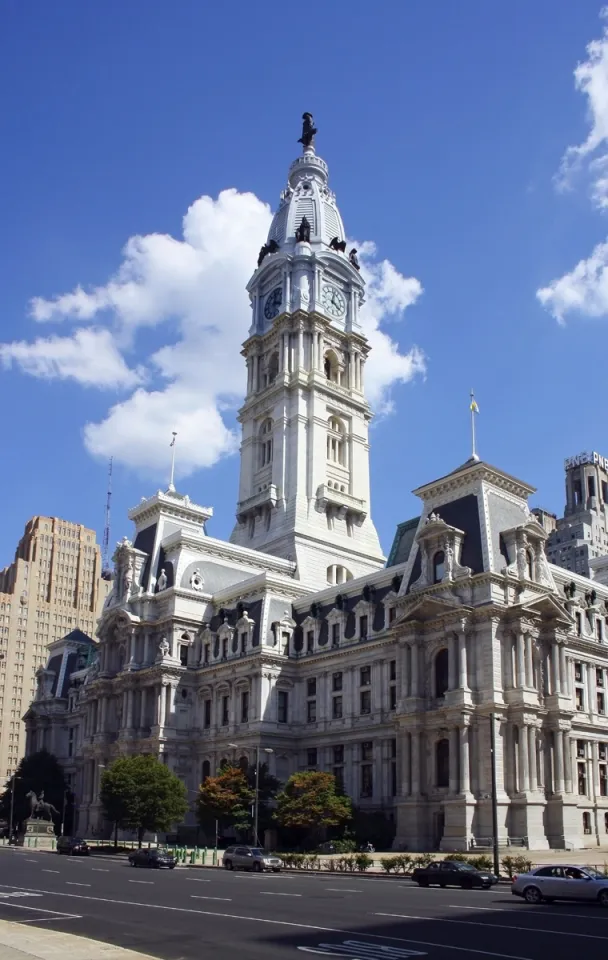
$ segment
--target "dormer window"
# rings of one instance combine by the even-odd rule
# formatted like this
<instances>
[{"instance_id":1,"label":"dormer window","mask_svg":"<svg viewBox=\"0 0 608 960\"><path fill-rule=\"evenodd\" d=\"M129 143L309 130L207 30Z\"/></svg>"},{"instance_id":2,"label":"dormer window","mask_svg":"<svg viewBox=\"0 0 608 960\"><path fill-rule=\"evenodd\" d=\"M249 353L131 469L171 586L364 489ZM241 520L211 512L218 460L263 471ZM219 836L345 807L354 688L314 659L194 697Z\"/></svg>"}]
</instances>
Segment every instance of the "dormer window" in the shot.
<instances>
[{"instance_id":1,"label":"dormer window","mask_svg":"<svg viewBox=\"0 0 608 960\"><path fill-rule=\"evenodd\" d=\"M445 555L443 551L437 551L433 558L433 583L439 583L443 581L445 574Z\"/></svg>"}]
</instances>

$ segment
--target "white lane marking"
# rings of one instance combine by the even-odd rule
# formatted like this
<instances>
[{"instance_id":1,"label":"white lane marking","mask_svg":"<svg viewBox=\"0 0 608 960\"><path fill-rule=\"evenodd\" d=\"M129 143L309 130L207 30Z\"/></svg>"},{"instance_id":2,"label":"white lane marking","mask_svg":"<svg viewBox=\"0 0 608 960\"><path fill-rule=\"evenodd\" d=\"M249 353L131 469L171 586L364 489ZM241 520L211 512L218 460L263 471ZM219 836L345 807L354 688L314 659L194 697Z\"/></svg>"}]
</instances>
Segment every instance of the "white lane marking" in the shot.
<instances>
[{"instance_id":1,"label":"white lane marking","mask_svg":"<svg viewBox=\"0 0 608 960\"><path fill-rule=\"evenodd\" d=\"M532 927L521 927L509 924L505 924L483 923L475 921L461 920L454 920L432 916L425 916L407 915L388 913L376 913L373 915L396 918L411 919L421 920L433 923L443 923L465 925L472 925L485 928L489 930L496 929L502 929L522 931L529 933L542 933L579 938L601 940L608 940L608 937L579 933L574 933L569 931Z\"/></svg>"},{"instance_id":2,"label":"white lane marking","mask_svg":"<svg viewBox=\"0 0 608 960\"><path fill-rule=\"evenodd\" d=\"M600 916L592 914L588 912L577 914L566 914L560 909L552 911L547 909L539 910L530 909L525 903L514 902L511 908L488 907L470 906L465 904L459 905L448 905L449 908L461 910L470 910L494 912L520 913L524 915L533 914L540 915L581 919L586 921L590 919L608 922L608 916Z\"/></svg>"},{"instance_id":3,"label":"white lane marking","mask_svg":"<svg viewBox=\"0 0 608 960\"><path fill-rule=\"evenodd\" d=\"M130 880L127 882L138 884L142 884L153 885L153 881L134 880Z\"/></svg>"},{"instance_id":4,"label":"white lane marking","mask_svg":"<svg viewBox=\"0 0 608 960\"><path fill-rule=\"evenodd\" d=\"M90 887L91 885L92 884L75 882L66 881L66 885L73 885L85 887Z\"/></svg>"},{"instance_id":5,"label":"white lane marking","mask_svg":"<svg viewBox=\"0 0 608 960\"><path fill-rule=\"evenodd\" d=\"M52 922L63 921L67 919L82 919L82 915L69 915L59 914L61 915L44 918L42 917L26 920L14 920L12 922L18 925L22 925L31 923Z\"/></svg>"},{"instance_id":6,"label":"white lane marking","mask_svg":"<svg viewBox=\"0 0 608 960\"><path fill-rule=\"evenodd\" d=\"M186 877L185 879L190 881L199 882L206 882L210 884L211 880L193 877Z\"/></svg>"},{"instance_id":7,"label":"white lane marking","mask_svg":"<svg viewBox=\"0 0 608 960\"><path fill-rule=\"evenodd\" d=\"M98 868L92 868L92 872L109 872L109 870L108 869Z\"/></svg>"},{"instance_id":8,"label":"white lane marking","mask_svg":"<svg viewBox=\"0 0 608 960\"><path fill-rule=\"evenodd\" d=\"M297 893L295 894L279 892L262 891L260 895L280 896L291 897L300 897L303 895Z\"/></svg>"},{"instance_id":9,"label":"white lane marking","mask_svg":"<svg viewBox=\"0 0 608 960\"><path fill-rule=\"evenodd\" d=\"M38 861L32 858L25 858L25 861L28 862L37 863Z\"/></svg>"},{"instance_id":10,"label":"white lane marking","mask_svg":"<svg viewBox=\"0 0 608 960\"><path fill-rule=\"evenodd\" d=\"M36 889L31 892L96 902L100 902L162 910L173 912L182 912L225 919L236 919L244 921L255 922L301 929L354 936L363 936L360 932L337 928L332 928L297 922L222 913L216 911L194 910L187 908L141 902L125 901L73 893L68 893ZM497 957L501 960L531 960L531 958L514 955L503 954L467 947L459 947L449 944L415 940L415 939L368 933L363 935L368 939L405 943L436 947L443 950L452 950L463 953ZM0 887L14 888L0 883Z\"/></svg>"},{"instance_id":11,"label":"white lane marking","mask_svg":"<svg viewBox=\"0 0 608 960\"><path fill-rule=\"evenodd\" d=\"M71 918L77 915L75 915L59 912L61 911L44 909L37 906L35 907L9 901L3 901L3 906L11 907L24 910L33 911L39 913L51 914L57 918L64 918L62 917Z\"/></svg>"},{"instance_id":12,"label":"white lane marking","mask_svg":"<svg viewBox=\"0 0 608 960\"><path fill-rule=\"evenodd\" d=\"M355 960L405 960L405 958L427 956L425 952L403 948L390 947L358 941L347 940L340 943L320 943L316 947L298 946L299 951L321 955L330 956L349 957Z\"/></svg>"},{"instance_id":13,"label":"white lane marking","mask_svg":"<svg viewBox=\"0 0 608 960\"><path fill-rule=\"evenodd\" d=\"M41 872L53 873L54 874L59 874L60 871L56 870L49 869L45 869L43 868Z\"/></svg>"},{"instance_id":14,"label":"white lane marking","mask_svg":"<svg viewBox=\"0 0 608 960\"><path fill-rule=\"evenodd\" d=\"M324 888L329 892L342 892L357 893L361 893L364 891L348 888Z\"/></svg>"},{"instance_id":15,"label":"white lane marking","mask_svg":"<svg viewBox=\"0 0 608 960\"><path fill-rule=\"evenodd\" d=\"M223 898L219 897L205 896L191 895L191 899L197 899L210 900L217 901L232 902L232 898Z\"/></svg>"}]
</instances>

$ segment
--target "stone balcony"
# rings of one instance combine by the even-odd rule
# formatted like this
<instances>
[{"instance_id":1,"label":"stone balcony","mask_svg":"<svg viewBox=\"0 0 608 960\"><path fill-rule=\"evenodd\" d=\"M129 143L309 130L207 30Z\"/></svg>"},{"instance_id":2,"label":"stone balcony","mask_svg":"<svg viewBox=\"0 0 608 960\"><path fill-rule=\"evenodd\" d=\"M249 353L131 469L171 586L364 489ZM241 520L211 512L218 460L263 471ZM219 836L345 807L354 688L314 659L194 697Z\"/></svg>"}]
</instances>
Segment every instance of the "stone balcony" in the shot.
<instances>
[{"instance_id":1,"label":"stone balcony","mask_svg":"<svg viewBox=\"0 0 608 960\"><path fill-rule=\"evenodd\" d=\"M317 490L317 504L322 511L328 506L332 506L336 508L339 514L350 514L361 521L365 519L367 515L367 505L365 501L354 497L347 493L327 484L321 484Z\"/></svg>"},{"instance_id":2,"label":"stone balcony","mask_svg":"<svg viewBox=\"0 0 608 960\"><path fill-rule=\"evenodd\" d=\"M261 509L266 506L275 507L278 500L278 492L275 484L269 484L267 487L251 497L239 502L237 508L237 518L240 523L244 523L249 516L258 514Z\"/></svg>"}]
</instances>

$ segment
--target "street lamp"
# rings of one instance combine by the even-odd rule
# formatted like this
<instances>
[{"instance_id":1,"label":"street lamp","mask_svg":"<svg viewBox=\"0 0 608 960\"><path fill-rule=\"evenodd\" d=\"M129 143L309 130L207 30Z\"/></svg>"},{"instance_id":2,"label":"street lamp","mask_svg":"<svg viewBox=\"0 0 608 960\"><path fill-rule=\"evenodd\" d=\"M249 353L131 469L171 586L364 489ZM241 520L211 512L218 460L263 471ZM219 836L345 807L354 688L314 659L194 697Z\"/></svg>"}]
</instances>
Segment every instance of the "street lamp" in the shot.
<instances>
[{"instance_id":1,"label":"street lamp","mask_svg":"<svg viewBox=\"0 0 608 960\"><path fill-rule=\"evenodd\" d=\"M254 813L254 845L259 846L258 826L259 812L259 772L260 748L257 744L256 749L255 778ZM273 748L263 748L263 752L269 755L274 753ZM239 744L228 743L228 747L235 749L239 749Z\"/></svg>"},{"instance_id":2,"label":"street lamp","mask_svg":"<svg viewBox=\"0 0 608 960\"><path fill-rule=\"evenodd\" d=\"M11 786L11 799L10 808L9 831L9 844L11 840L13 835L14 800L15 786L16 781L23 778L13 775Z\"/></svg>"},{"instance_id":3,"label":"street lamp","mask_svg":"<svg viewBox=\"0 0 608 960\"><path fill-rule=\"evenodd\" d=\"M493 847L493 867L495 875L498 876L500 867L499 858L498 823L497 779L496 774L496 722L495 713L490 713L490 743L491 765L491 795L492 817Z\"/></svg>"}]
</instances>

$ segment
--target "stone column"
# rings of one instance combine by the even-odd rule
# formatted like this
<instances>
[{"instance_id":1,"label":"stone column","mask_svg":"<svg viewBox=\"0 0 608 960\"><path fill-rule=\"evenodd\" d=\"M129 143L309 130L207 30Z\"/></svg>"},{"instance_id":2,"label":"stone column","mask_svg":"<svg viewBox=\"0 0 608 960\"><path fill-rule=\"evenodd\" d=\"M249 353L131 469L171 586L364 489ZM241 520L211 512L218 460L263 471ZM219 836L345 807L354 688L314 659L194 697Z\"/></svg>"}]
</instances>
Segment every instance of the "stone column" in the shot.
<instances>
[{"instance_id":1,"label":"stone column","mask_svg":"<svg viewBox=\"0 0 608 960\"><path fill-rule=\"evenodd\" d=\"M383 697L388 686L384 681L383 671L385 666L383 661L377 660L372 663L372 712L376 714L382 710Z\"/></svg>"},{"instance_id":2,"label":"stone column","mask_svg":"<svg viewBox=\"0 0 608 960\"><path fill-rule=\"evenodd\" d=\"M464 725L459 728L460 754L460 793L465 794L470 793L470 760L469 737L469 729L468 725Z\"/></svg>"},{"instance_id":3,"label":"stone column","mask_svg":"<svg viewBox=\"0 0 608 960\"><path fill-rule=\"evenodd\" d=\"M459 729L455 728L450 732L449 739L449 791L451 795L456 795L459 791L458 765L459 747Z\"/></svg>"},{"instance_id":4,"label":"stone column","mask_svg":"<svg viewBox=\"0 0 608 960\"><path fill-rule=\"evenodd\" d=\"M523 634L519 633L516 636L517 664L517 686L521 689L525 684L525 671L524 648L524 638Z\"/></svg>"},{"instance_id":5,"label":"stone column","mask_svg":"<svg viewBox=\"0 0 608 960\"><path fill-rule=\"evenodd\" d=\"M144 638L143 664L148 664L150 661L150 636L149 632L146 632Z\"/></svg>"},{"instance_id":6,"label":"stone column","mask_svg":"<svg viewBox=\"0 0 608 960\"><path fill-rule=\"evenodd\" d=\"M126 726L129 731L133 728L133 718L134 696L134 691L131 687L127 691L127 705Z\"/></svg>"},{"instance_id":7,"label":"stone column","mask_svg":"<svg viewBox=\"0 0 608 960\"><path fill-rule=\"evenodd\" d=\"M303 331L300 325L298 332L298 354L296 368L299 369L304 367L303 344Z\"/></svg>"},{"instance_id":8,"label":"stone column","mask_svg":"<svg viewBox=\"0 0 608 960\"><path fill-rule=\"evenodd\" d=\"M448 638L448 690L454 690L456 687L457 679L457 658L456 641L454 636L451 634Z\"/></svg>"},{"instance_id":9,"label":"stone column","mask_svg":"<svg viewBox=\"0 0 608 960\"><path fill-rule=\"evenodd\" d=\"M554 757L554 791L558 794L564 794L564 753L563 732L560 730L554 730L554 737L553 749Z\"/></svg>"},{"instance_id":10,"label":"stone column","mask_svg":"<svg viewBox=\"0 0 608 960\"><path fill-rule=\"evenodd\" d=\"M528 792L530 788L529 777L529 764L528 741L528 727L523 723L518 729L519 759L519 793Z\"/></svg>"},{"instance_id":11,"label":"stone column","mask_svg":"<svg viewBox=\"0 0 608 960\"><path fill-rule=\"evenodd\" d=\"M570 691L570 680L566 656L565 645L560 643L559 648L560 672L560 689L563 695L568 695Z\"/></svg>"},{"instance_id":12,"label":"stone column","mask_svg":"<svg viewBox=\"0 0 608 960\"><path fill-rule=\"evenodd\" d=\"M169 686L169 718L174 717L175 713L176 684L172 683Z\"/></svg>"},{"instance_id":13,"label":"stone column","mask_svg":"<svg viewBox=\"0 0 608 960\"><path fill-rule=\"evenodd\" d=\"M402 758L401 781L401 792L402 796L408 796L411 791L411 775L410 771L411 753L411 737L409 732L403 732L402 737Z\"/></svg>"},{"instance_id":14,"label":"stone column","mask_svg":"<svg viewBox=\"0 0 608 960\"><path fill-rule=\"evenodd\" d=\"M418 697L419 693L419 672L418 649L417 643L415 641L411 646L411 670L410 697Z\"/></svg>"},{"instance_id":15,"label":"stone column","mask_svg":"<svg viewBox=\"0 0 608 960\"><path fill-rule=\"evenodd\" d=\"M158 719L158 724L161 728L165 726L166 718L166 686L162 682L159 686L158 701L157 713Z\"/></svg>"},{"instance_id":16,"label":"stone column","mask_svg":"<svg viewBox=\"0 0 608 960\"><path fill-rule=\"evenodd\" d=\"M525 634L525 662L526 682L526 686L530 688L534 686L533 665L532 646L532 636L530 632Z\"/></svg>"},{"instance_id":17,"label":"stone column","mask_svg":"<svg viewBox=\"0 0 608 960\"><path fill-rule=\"evenodd\" d=\"M551 693L554 695L561 693L560 668L560 654L557 642L554 640L550 649L551 671Z\"/></svg>"},{"instance_id":18,"label":"stone column","mask_svg":"<svg viewBox=\"0 0 608 960\"><path fill-rule=\"evenodd\" d=\"M414 731L411 735L411 793L415 796L420 795L420 735L418 731Z\"/></svg>"},{"instance_id":19,"label":"stone column","mask_svg":"<svg viewBox=\"0 0 608 960\"><path fill-rule=\"evenodd\" d=\"M575 742L570 739L569 731L562 731L564 762L564 771L565 789L567 793L572 793L574 789L574 784L577 780L577 771L576 760L573 760L573 751L575 748Z\"/></svg>"},{"instance_id":20,"label":"stone column","mask_svg":"<svg viewBox=\"0 0 608 960\"><path fill-rule=\"evenodd\" d=\"M140 693L140 728L143 728L147 726L146 721L147 693L147 688L142 686Z\"/></svg>"},{"instance_id":21,"label":"stone column","mask_svg":"<svg viewBox=\"0 0 608 960\"><path fill-rule=\"evenodd\" d=\"M530 790L533 792L537 791L538 787L537 747L537 730L535 726L528 726L529 752L530 784Z\"/></svg>"},{"instance_id":22,"label":"stone column","mask_svg":"<svg viewBox=\"0 0 608 960\"><path fill-rule=\"evenodd\" d=\"M458 685L460 689L468 690L467 654L466 643L466 635L463 630L458 636Z\"/></svg>"},{"instance_id":23,"label":"stone column","mask_svg":"<svg viewBox=\"0 0 608 960\"><path fill-rule=\"evenodd\" d=\"M99 732L104 733L107 728L107 712L108 698L105 696L103 696L100 701L100 716L98 726Z\"/></svg>"}]
</instances>

